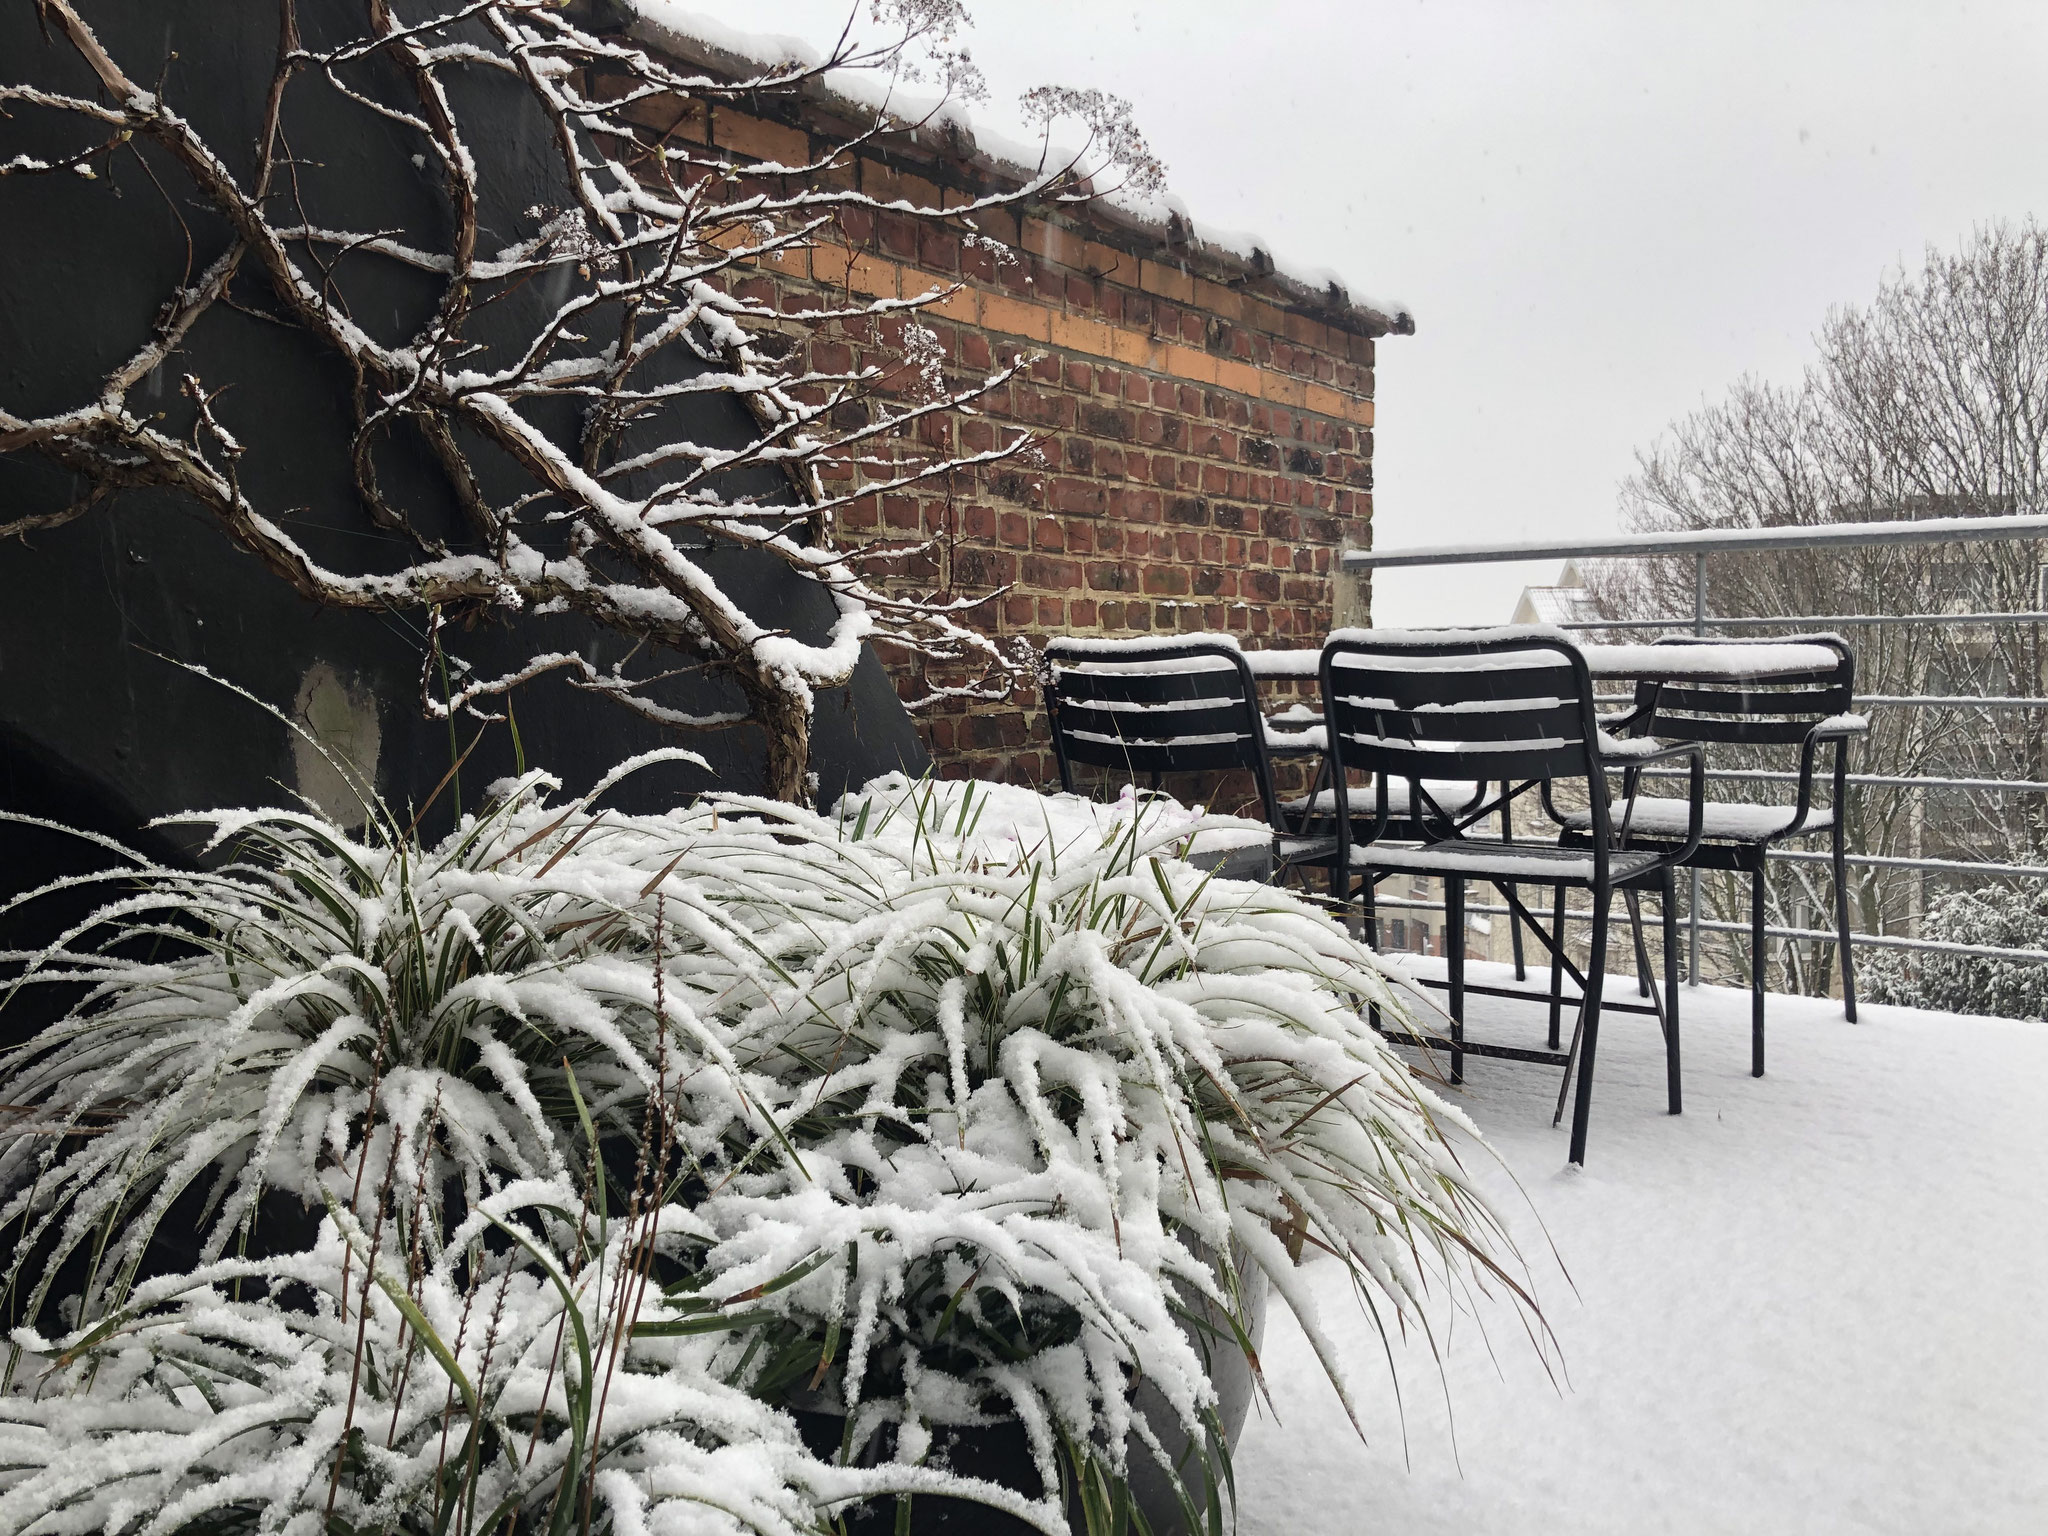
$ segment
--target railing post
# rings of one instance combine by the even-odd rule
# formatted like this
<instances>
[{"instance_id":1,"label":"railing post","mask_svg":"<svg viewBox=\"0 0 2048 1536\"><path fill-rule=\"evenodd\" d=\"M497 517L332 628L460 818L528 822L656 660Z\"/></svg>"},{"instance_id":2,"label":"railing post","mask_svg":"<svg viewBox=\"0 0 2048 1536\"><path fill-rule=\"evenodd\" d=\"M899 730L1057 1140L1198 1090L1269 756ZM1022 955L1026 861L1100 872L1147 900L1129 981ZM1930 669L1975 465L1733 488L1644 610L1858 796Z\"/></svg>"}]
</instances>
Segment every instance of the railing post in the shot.
<instances>
[{"instance_id":1,"label":"railing post","mask_svg":"<svg viewBox=\"0 0 2048 1536\"><path fill-rule=\"evenodd\" d=\"M1688 975L1690 985L1697 987L1701 980L1700 957L1700 909L1702 889L1701 870L1696 866L1690 870L1688 926ZM1694 635L1702 638L1705 632L1706 549L1694 550Z\"/></svg>"}]
</instances>

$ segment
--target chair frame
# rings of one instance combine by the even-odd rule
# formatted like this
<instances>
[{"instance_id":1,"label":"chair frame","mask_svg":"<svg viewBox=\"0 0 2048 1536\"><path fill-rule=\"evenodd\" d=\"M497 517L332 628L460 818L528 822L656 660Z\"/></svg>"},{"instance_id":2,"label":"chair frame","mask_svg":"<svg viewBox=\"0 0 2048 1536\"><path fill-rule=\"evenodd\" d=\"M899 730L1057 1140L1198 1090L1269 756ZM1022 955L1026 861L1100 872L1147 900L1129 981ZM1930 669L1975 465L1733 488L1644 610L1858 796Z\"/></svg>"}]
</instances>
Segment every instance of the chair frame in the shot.
<instances>
[{"instance_id":1,"label":"chair frame","mask_svg":"<svg viewBox=\"0 0 2048 1536\"><path fill-rule=\"evenodd\" d=\"M1336 885L1335 838L1310 838L1288 825L1277 795L1255 679L1238 647L1217 640L1083 641L1055 637L1043 650L1040 677L1062 789L1075 794L1075 764L1147 775L1150 789L1159 791L1165 773L1252 773L1272 836L1270 879L1277 883L1302 868L1326 866ZM1111 668L1206 658L1225 659L1229 667L1148 673L1085 670L1091 662ZM1236 698L1203 692L1197 680L1205 676L1229 676L1237 686ZM1169 717L1184 728L1177 732L1126 730L1133 723L1156 724ZM1231 740L1186 740L1228 734ZM1072 686L1069 677L1093 680ZM1093 741L1078 734L1092 727Z\"/></svg>"},{"instance_id":2,"label":"chair frame","mask_svg":"<svg viewBox=\"0 0 2048 1536\"><path fill-rule=\"evenodd\" d=\"M1615 879L1613 853L1649 853L1648 863L1632 860L1624 883L1638 890L1654 877L1663 888L1664 989L1649 1008L1607 1007L1656 1014L1665 1037L1668 1112L1682 1112L1673 873L1680 861L1671 850L1628 847L1628 826L1610 826L1608 775L1680 758L1691 762L1692 826L1683 853L1697 845L1704 788L1704 750L1694 742L1614 758L1602 752L1591 678L1578 646L1556 631L1516 630L1421 636L1339 630L1324 647L1319 668L1332 786L1336 791L1339 893L1348 902L1358 874L1361 913L1369 916L1373 883L1398 869L1444 880L1451 1039L1387 1030L1388 1038L1450 1050L1452 1082L1461 1082L1466 1054L1562 1066L1558 1118L1577 1070L1569 1161L1584 1163ZM1465 992L1528 998L1529 991L1467 986L1464 979L1464 884L1474 877L1494 885L1552 953L1554 999L1561 994L1561 972L1569 971L1581 987L1578 1022L1569 1051L1543 1051L1466 1041L1462 1030ZM1593 820L1589 875L1556 881L1526 868L1529 852L1566 846L1466 838L1464 831L1493 817L1514 798L1540 785L1545 799L1558 778L1584 778ZM1513 890L1519 882L1588 889L1593 899L1593 942L1584 973L1564 954L1563 934L1545 935ZM1389 832L1389 777L1404 778L1425 839L1418 850L1423 856L1457 845L1480 854L1434 870L1411 862L1376 867L1371 852ZM1501 795L1457 819L1441 812L1421 786L1425 773L1430 779L1501 783ZM1355 849L1349 773L1371 772L1375 784L1372 836ZM1367 672L1385 700L1347 697L1343 673ZM1484 666L1485 660L1542 651L1557 658L1550 666ZM1479 664L1453 669L1400 667L1400 659L1468 658ZM1633 890L1627 893L1640 963L1647 960ZM1379 668L1344 667L1348 654L1377 658ZM1488 849L1501 850L1490 873L1484 862Z\"/></svg>"},{"instance_id":3,"label":"chair frame","mask_svg":"<svg viewBox=\"0 0 2048 1536\"><path fill-rule=\"evenodd\" d=\"M1789 839L1829 833L1836 910L1837 954L1846 1021L1856 1023L1857 1015L1846 865L1848 744L1868 726L1843 722L1854 705L1855 658L1847 642L1835 634L1811 634L1772 639L1716 640L1716 646L1803 644L1825 646L1839 658L1830 671L1772 680L1775 692L1746 681L1638 681L1633 709L1608 723L1614 735L1799 748L1797 792L1790 821L1781 829L1757 836L1706 832L1681 867L1746 873L1750 878L1752 1075L1760 1078L1765 1072L1766 870L1770 846ZM1834 747L1830 769L1832 822L1826 829L1806 825L1814 809L1815 770L1822 747ZM1698 644L1692 635L1661 636L1658 645ZM1624 791L1634 799L1633 782Z\"/></svg>"}]
</instances>

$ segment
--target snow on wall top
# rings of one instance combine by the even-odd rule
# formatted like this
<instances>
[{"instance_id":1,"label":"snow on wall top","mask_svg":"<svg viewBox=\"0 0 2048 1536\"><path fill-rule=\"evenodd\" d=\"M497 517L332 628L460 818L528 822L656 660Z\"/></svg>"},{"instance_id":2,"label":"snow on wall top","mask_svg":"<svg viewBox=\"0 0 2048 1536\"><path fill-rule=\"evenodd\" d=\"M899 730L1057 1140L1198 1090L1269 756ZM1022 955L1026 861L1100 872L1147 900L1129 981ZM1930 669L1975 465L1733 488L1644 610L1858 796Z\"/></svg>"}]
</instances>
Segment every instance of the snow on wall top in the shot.
<instances>
[{"instance_id":1,"label":"snow on wall top","mask_svg":"<svg viewBox=\"0 0 2048 1536\"><path fill-rule=\"evenodd\" d=\"M1287 299L1360 321L1374 334L1414 334L1413 311L1401 302L1365 296L1329 268L1283 261L1256 233L1220 228L1195 219L1178 197L1143 198L1111 192L1089 205L1093 217L1154 241L1176 259L1191 259L1231 275L1267 278ZM627 34L650 48L720 73L756 75L790 63L813 69L824 62L825 53L806 40L782 34L748 31L691 8L686 0L623 0L636 17ZM1048 147L1011 138L985 124L975 125L964 104L910 91L858 69L827 71L809 91L866 112L884 111L897 121L925 123L925 130L946 133L961 158L1006 179L1028 180ZM1050 151L1064 160L1070 152L1054 143Z\"/></svg>"}]
</instances>

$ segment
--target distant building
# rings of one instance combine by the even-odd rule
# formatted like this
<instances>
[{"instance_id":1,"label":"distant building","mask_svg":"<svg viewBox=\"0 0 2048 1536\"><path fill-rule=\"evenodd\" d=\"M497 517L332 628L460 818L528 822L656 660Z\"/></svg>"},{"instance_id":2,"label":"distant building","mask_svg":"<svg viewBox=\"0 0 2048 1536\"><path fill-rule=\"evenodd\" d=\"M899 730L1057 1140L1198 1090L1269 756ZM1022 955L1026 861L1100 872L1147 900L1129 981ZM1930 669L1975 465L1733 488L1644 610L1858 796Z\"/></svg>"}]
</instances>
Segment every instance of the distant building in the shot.
<instances>
[{"instance_id":1,"label":"distant building","mask_svg":"<svg viewBox=\"0 0 2048 1536\"><path fill-rule=\"evenodd\" d=\"M1591 595L1587 590L1576 562L1567 560L1553 585L1524 587L1510 622L1517 624L1540 624L1561 626L1598 617Z\"/></svg>"}]
</instances>

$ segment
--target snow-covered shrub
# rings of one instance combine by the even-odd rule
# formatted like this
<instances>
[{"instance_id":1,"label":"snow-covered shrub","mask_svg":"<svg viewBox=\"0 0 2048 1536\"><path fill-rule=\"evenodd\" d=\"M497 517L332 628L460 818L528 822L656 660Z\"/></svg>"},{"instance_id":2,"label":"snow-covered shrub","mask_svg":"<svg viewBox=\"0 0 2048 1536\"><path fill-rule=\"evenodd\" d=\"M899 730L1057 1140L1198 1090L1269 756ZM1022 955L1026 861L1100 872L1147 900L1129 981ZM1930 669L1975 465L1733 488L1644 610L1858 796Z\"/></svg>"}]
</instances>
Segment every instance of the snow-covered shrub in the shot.
<instances>
[{"instance_id":1,"label":"snow-covered shrub","mask_svg":"<svg viewBox=\"0 0 2048 1536\"><path fill-rule=\"evenodd\" d=\"M1157 1389L1197 1444L1214 1396L1183 1321L1203 1298L1243 1336L1249 1264L1301 1318L1341 1393L1349 1390L1300 1286L1295 1260L1305 1248L1344 1262L1377 1315L1416 1317L1434 1281L1498 1278L1507 1243L1444 1140L1448 1111L1364 1023L1365 1004L1400 1013L1372 954L1311 903L1267 886L1215 880L1173 857L1205 824L1128 812L1080 819L1066 797L1038 804L1039 836L1013 790L882 781L838 807L838 824L767 802L700 809L682 854L693 893L758 926L745 952L697 944L671 962L680 985L730 1020L731 1049L775 1118L778 1158L761 1138L695 1209L721 1236L702 1256L697 1285L729 1294L802 1270L805 1277L762 1300L753 1384L848 1415L847 1447L916 1460L940 1426L1013 1416L1026 1425L1048 1497L1063 1473L1113 1493L1125 1474L1126 1433L1157 1455L1153 1428L1128 1412L1136 1378Z\"/></svg>"},{"instance_id":2,"label":"snow-covered shrub","mask_svg":"<svg viewBox=\"0 0 2048 1536\"><path fill-rule=\"evenodd\" d=\"M1166 1450L1130 1405L1142 1383L1199 1448L1188 1497L1210 1503L1221 1464L1204 1353L1246 1346L1247 1294L1260 1274L1297 1313L1350 1401L1294 1269L1302 1253L1332 1254L1388 1326L1506 1276L1512 1251L1445 1137L1458 1120L1366 1028L1363 1006L1400 1011L1369 953L1302 898L1213 878L1173 857L1203 825L1132 815L993 850L979 837L974 790L884 783L827 818L779 802L718 796L660 817L544 807L533 775L431 850L386 821L372 843L275 811L207 817L236 860L208 873L135 865L100 918L19 967L87 990L67 1021L0 1061L0 1233L14 1336L0 1408L0 1529L398 1528L487 1530L517 1509L532 1528L790 1531L846 1500L933 1491L983 1498L1057 1531L1076 1475L1093 1518L1115 1511L1131 1445ZM997 1420L1021 1422L1043 1486L1006 1492L947 1474L941 1432ZM781 1405L844 1419L836 1466L806 1453Z\"/></svg>"},{"instance_id":3,"label":"snow-covered shrub","mask_svg":"<svg viewBox=\"0 0 2048 1536\"><path fill-rule=\"evenodd\" d=\"M1956 1013L2048 1021L2048 954L2039 962L1994 959L1935 951L1874 950L1857 964L1859 988L1869 1000ZM2048 951L2048 886L2036 883L2023 888L2007 887L1947 891L1932 899L1926 910L1922 930L1924 938L1989 947Z\"/></svg>"}]
</instances>

